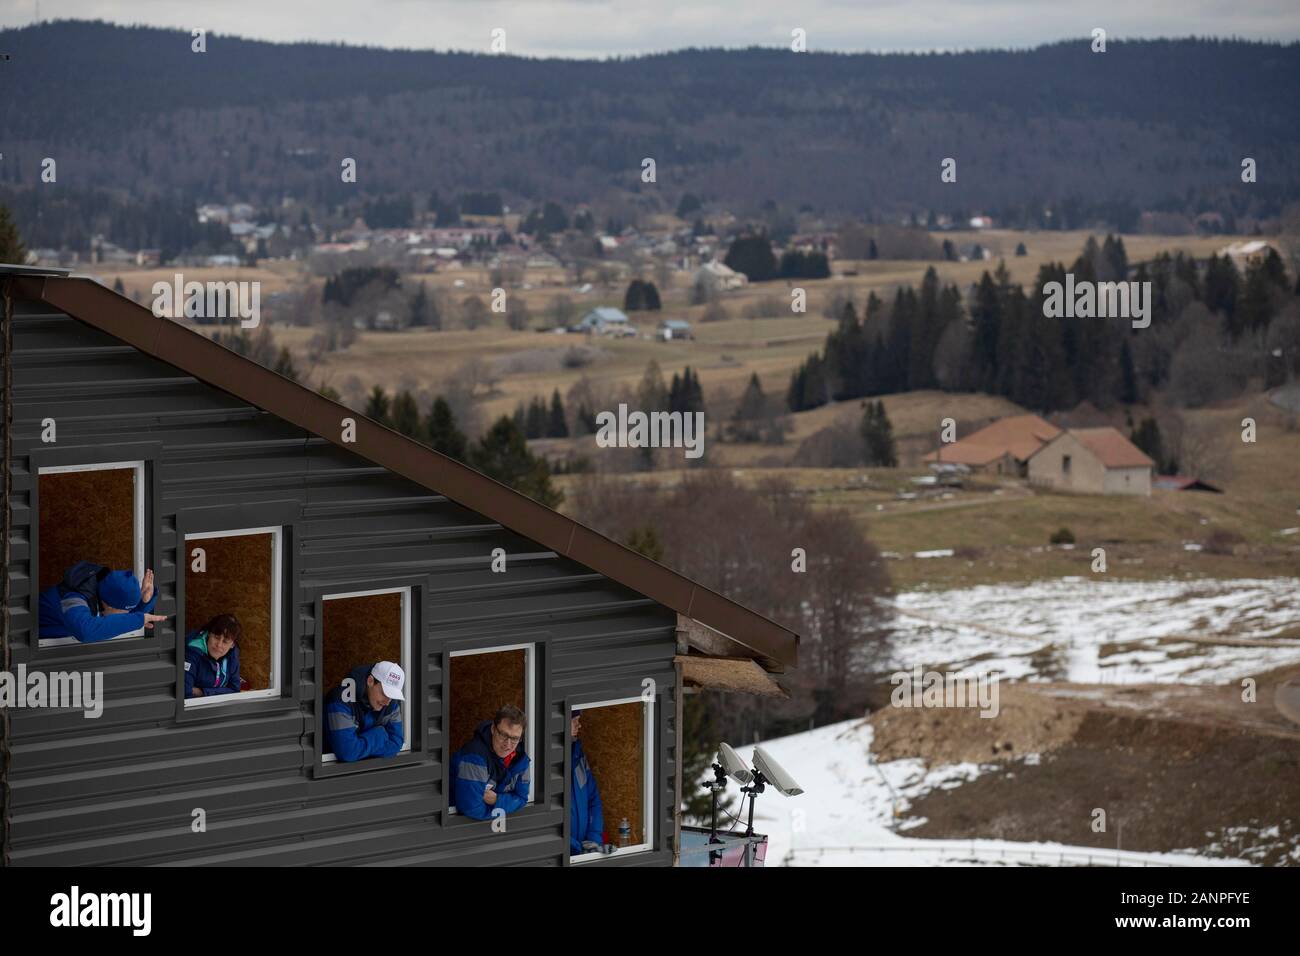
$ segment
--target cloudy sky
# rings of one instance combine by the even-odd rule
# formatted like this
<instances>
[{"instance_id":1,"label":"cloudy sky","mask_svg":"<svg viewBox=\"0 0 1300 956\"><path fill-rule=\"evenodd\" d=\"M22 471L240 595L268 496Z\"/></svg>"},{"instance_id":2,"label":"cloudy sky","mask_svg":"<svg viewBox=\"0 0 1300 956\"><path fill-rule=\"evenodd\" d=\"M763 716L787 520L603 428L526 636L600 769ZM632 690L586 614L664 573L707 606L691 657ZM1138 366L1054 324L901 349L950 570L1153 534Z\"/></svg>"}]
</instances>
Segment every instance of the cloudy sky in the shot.
<instances>
[{"instance_id":1,"label":"cloudy sky","mask_svg":"<svg viewBox=\"0 0 1300 956\"><path fill-rule=\"evenodd\" d=\"M1086 3L1047 0L626 0L199 0L0 0L0 27L33 23L38 5L41 19L97 19L210 31L278 41L313 40L408 48L487 50L493 28L505 29L507 52L532 56L598 57L635 54L684 48L789 45L793 28L805 29L811 51L914 51L1022 47L1087 35L1099 26L1112 38L1198 35L1291 41L1300 39L1300 3L1295 0L1098 0Z\"/></svg>"}]
</instances>

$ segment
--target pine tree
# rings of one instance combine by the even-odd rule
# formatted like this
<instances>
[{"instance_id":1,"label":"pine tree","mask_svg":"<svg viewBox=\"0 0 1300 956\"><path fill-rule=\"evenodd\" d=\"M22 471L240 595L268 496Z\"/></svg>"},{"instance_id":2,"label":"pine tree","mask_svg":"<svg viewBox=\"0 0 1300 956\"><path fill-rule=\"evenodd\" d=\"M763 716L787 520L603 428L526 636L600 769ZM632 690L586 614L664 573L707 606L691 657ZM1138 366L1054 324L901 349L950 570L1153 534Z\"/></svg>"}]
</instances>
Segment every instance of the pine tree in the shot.
<instances>
[{"instance_id":1,"label":"pine tree","mask_svg":"<svg viewBox=\"0 0 1300 956\"><path fill-rule=\"evenodd\" d=\"M918 312L917 293L908 285L897 290L888 325L886 379L882 384L882 390L886 393L906 391L912 387L909 378L912 367L912 339Z\"/></svg>"},{"instance_id":2,"label":"pine tree","mask_svg":"<svg viewBox=\"0 0 1300 956\"><path fill-rule=\"evenodd\" d=\"M804 397L807 382L806 361L799 365L795 372L791 374L791 380L786 393L786 406L790 412L795 413L805 410Z\"/></svg>"},{"instance_id":3,"label":"pine tree","mask_svg":"<svg viewBox=\"0 0 1300 956\"><path fill-rule=\"evenodd\" d=\"M1107 265L1107 274L1104 281L1126 281L1128 276L1128 260L1122 238L1108 234L1102 246L1102 259Z\"/></svg>"},{"instance_id":4,"label":"pine tree","mask_svg":"<svg viewBox=\"0 0 1300 956\"><path fill-rule=\"evenodd\" d=\"M893 437L892 426L888 418L882 401L873 402L867 401L864 405L864 413L860 426L860 433L863 437L865 462L870 467L897 467L898 462L895 441Z\"/></svg>"},{"instance_id":5,"label":"pine tree","mask_svg":"<svg viewBox=\"0 0 1300 956\"><path fill-rule=\"evenodd\" d=\"M778 277L778 266L768 235L764 232L757 235L743 235L735 237L724 260L725 265L734 270L745 274L750 281L765 281Z\"/></svg>"},{"instance_id":6,"label":"pine tree","mask_svg":"<svg viewBox=\"0 0 1300 956\"><path fill-rule=\"evenodd\" d=\"M465 435L460 431L455 422L454 415L448 402L440 395L435 398L425 425L427 442L434 450L460 461L465 461L468 441Z\"/></svg>"},{"instance_id":7,"label":"pine tree","mask_svg":"<svg viewBox=\"0 0 1300 956\"><path fill-rule=\"evenodd\" d=\"M668 394L659 365L652 359L648 362L637 392L637 399L641 410L647 413L668 410Z\"/></svg>"},{"instance_id":8,"label":"pine tree","mask_svg":"<svg viewBox=\"0 0 1300 956\"><path fill-rule=\"evenodd\" d=\"M991 393L997 391L1000 359L999 347L1002 318L1002 299L989 271L984 271L976 288L971 309L971 317L973 325L972 360L974 366L972 379L977 389Z\"/></svg>"},{"instance_id":9,"label":"pine tree","mask_svg":"<svg viewBox=\"0 0 1300 956\"><path fill-rule=\"evenodd\" d=\"M1276 280L1270 275L1266 259L1248 267L1235 314L1230 329L1235 336L1247 331L1254 331L1267 328L1273 319L1275 308L1274 298L1277 293Z\"/></svg>"},{"instance_id":10,"label":"pine tree","mask_svg":"<svg viewBox=\"0 0 1300 956\"><path fill-rule=\"evenodd\" d=\"M526 439L536 439L545 437L548 425L548 414L546 405L539 397L535 396L530 400L527 408L524 431Z\"/></svg>"},{"instance_id":11,"label":"pine tree","mask_svg":"<svg viewBox=\"0 0 1300 956\"><path fill-rule=\"evenodd\" d=\"M509 416L502 416L476 444L470 454L470 464L482 473L551 508L558 507L564 496L551 484L549 468L544 460L533 455L529 452L523 435Z\"/></svg>"},{"instance_id":12,"label":"pine tree","mask_svg":"<svg viewBox=\"0 0 1300 956\"><path fill-rule=\"evenodd\" d=\"M424 440L423 426L417 404L410 391L404 389L395 396L392 405L390 414L392 427L400 433L420 441Z\"/></svg>"},{"instance_id":13,"label":"pine tree","mask_svg":"<svg viewBox=\"0 0 1300 956\"><path fill-rule=\"evenodd\" d=\"M22 241L16 224L12 219L8 208L0 203L0 263L15 265L22 265L26 263L27 253L26 247Z\"/></svg>"},{"instance_id":14,"label":"pine tree","mask_svg":"<svg viewBox=\"0 0 1300 956\"><path fill-rule=\"evenodd\" d=\"M420 282L410 304L408 320L408 324L413 327L426 327L429 323L429 301L424 281Z\"/></svg>"},{"instance_id":15,"label":"pine tree","mask_svg":"<svg viewBox=\"0 0 1300 956\"><path fill-rule=\"evenodd\" d=\"M1226 319L1226 327L1233 336L1240 335L1242 328L1235 320L1238 293L1238 273L1231 259L1226 255L1222 257L1212 254L1207 263L1205 272L1203 302L1211 312L1222 314Z\"/></svg>"},{"instance_id":16,"label":"pine tree","mask_svg":"<svg viewBox=\"0 0 1300 956\"><path fill-rule=\"evenodd\" d=\"M832 396L838 400L860 397L866 393L866 346L863 327L859 321L852 301L847 301L836 330L828 335L825 350L825 358L831 381Z\"/></svg>"},{"instance_id":17,"label":"pine tree","mask_svg":"<svg viewBox=\"0 0 1300 956\"><path fill-rule=\"evenodd\" d=\"M274 365L272 370L286 378L297 381L297 371L290 352L287 347L282 346L279 351Z\"/></svg>"},{"instance_id":18,"label":"pine tree","mask_svg":"<svg viewBox=\"0 0 1300 956\"><path fill-rule=\"evenodd\" d=\"M645 298L644 283L640 278L632 279L626 290L623 305L624 312L632 312L644 309Z\"/></svg>"},{"instance_id":19,"label":"pine tree","mask_svg":"<svg viewBox=\"0 0 1300 956\"><path fill-rule=\"evenodd\" d=\"M1130 348L1127 338L1122 343L1120 355L1120 401L1126 405L1134 404L1140 400L1138 381Z\"/></svg>"},{"instance_id":20,"label":"pine tree","mask_svg":"<svg viewBox=\"0 0 1300 956\"><path fill-rule=\"evenodd\" d=\"M1130 434L1130 440L1153 460L1158 473L1169 474L1178 474L1179 463L1172 454L1166 455L1162 434L1155 419L1147 416Z\"/></svg>"},{"instance_id":21,"label":"pine tree","mask_svg":"<svg viewBox=\"0 0 1300 956\"><path fill-rule=\"evenodd\" d=\"M570 434L567 426L565 413L560 395L557 388L553 392L546 431L546 438L567 438Z\"/></svg>"},{"instance_id":22,"label":"pine tree","mask_svg":"<svg viewBox=\"0 0 1300 956\"><path fill-rule=\"evenodd\" d=\"M365 415L375 421L386 425L390 423L388 418L389 412L390 400L381 386L375 384L368 398L365 411Z\"/></svg>"},{"instance_id":23,"label":"pine tree","mask_svg":"<svg viewBox=\"0 0 1300 956\"><path fill-rule=\"evenodd\" d=\"M1287 292L1288 286L1285 265L1275 249L1270 247L1265 257L1261 263L1261 268L1265 278L1282 292Z\"/></svg>"},{"instance_id":24,"label":"pine tree","mask_svg":"<svg viewBox=\"0 0 1300 956\"><path fill-rule=\"evenodd\" d=\"M917 302L914 327L909 344L908 383L908 390L926 389L938 386L933 372L933 357L941 333L939 314L939 283L936 270L932 266L927 269L923 278Z\"/></svg>"},{"instance_id":25,"label":"pine tree","mask_svg":"<svg viewBox=\"0 0 1300 956\"><path fill-rule=\"evenodd\" d=\"M664 549L652 525L633 528L625 542L627 547L657 562L662 561Z\"/></svg>"}]
</instances>

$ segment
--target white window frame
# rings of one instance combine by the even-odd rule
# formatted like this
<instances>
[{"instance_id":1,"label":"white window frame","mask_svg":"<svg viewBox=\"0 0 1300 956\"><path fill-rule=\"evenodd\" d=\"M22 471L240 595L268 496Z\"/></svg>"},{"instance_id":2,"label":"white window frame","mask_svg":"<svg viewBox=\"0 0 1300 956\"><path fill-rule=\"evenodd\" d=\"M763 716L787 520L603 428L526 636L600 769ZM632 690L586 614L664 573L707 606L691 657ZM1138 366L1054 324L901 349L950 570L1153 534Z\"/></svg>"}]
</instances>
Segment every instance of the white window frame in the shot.
<instances>
[{"instance_id":1,"label":"white window frame","mask_svg":"<svg viewBox=\"0 0 1300 956\"><path fill-rule=\"evenodd\" d=\"M653 848L655 824L654 795L654 714L655 700L635 696L589 703L578 703L570 706L570 720L574 710L588 711L603 707L636 703L642 703L643 731L643 797L642 818L644 842L626 847L617 847L610 853L598 852L582 853L569 856L570 864L580 864L648 851ZM567 799L573 799L571 779L573 774L571 769L565 789ZM617 826L615 821L612 831L616 840ZM610 829L607 820L605 828Z\"/></svg>"},{"instance_id":2,"label":"white window frame","mask_svg":"<svg viewBox=\"0 0 1300 956\"><path fill-rule=\"evenodd\" d=\"M183 535L181 574L187 573L190 561L190 542L205 539L271 534L272 538L271 644L270 659L271 686L265 689L194 698L184 698L185 709L225 705L264 699L278 698L281 694L282 646L282 596L281 592L283 572L282 555L283 526L266 527L210 532L194 532ZM186 619L186 628L192 631L191 622Z\"/></svg>"},{"instance_id":3,"label":"white window frame","mask_svg":"<svg viewBox=\"0 0 1300 956\"><path fill-rule=\"evenodd\" d=\"M404 739L399 754L409 752L411 748L411 694L414 683L411 678L411 637L412 631L411 614L412 586L386 588L322 595L321 600L322 607L328 601L395 593L401 594L401 658L399 662L407 679L404 691L405 700L401 702ZM339 762L336 754L322 752L321 759L324 764ZM323 709L325 699L333 688L321 688L321 705ZM321 643L322 653L328 636L324 632L322 619ZM363 690L358 687L358 694ZM323 751L323 739L321 745Z\"/></svg>"},{"instance_id":4,"label":"white window frame","mask_svg":"<svg viewBox=\"0 0 1300 956\"><path fill-rule=\"evenodd\" d=\"M524 712L526 717L525 734L530 765L530 783L526 806L534 805L536 797L536 787L538 764L535 743L536 736L533 709L535 701L536 643L520 643L507 645L449 651L449 657L475 656L506 651L525 650L525 689ZM454 804L449 801L447 812L454 815L459 813ZM463 746L463 742L453 742L455 749ZM453 800L455 783L453 779L451 786ZM450 685L450 693L454 695L455 687Z\"/></svg>"},{"instance_id":5,"label":"white window frame","mask_svg":"<svg viewBox=\"0 0 1300 956\"><path fill-rule=\"evenodd\" d=\"M142 582L145 571L145 501L144 460L38 467L37 482L42 475L109 470L133 470L134 507L133 526L133 549L134 572L138 580ZM57 638L38 638L39 648L82 644L71 635ZM147 631L144 627L117 636L101 643L145 637Z\"/></svg>"}]
</instances>

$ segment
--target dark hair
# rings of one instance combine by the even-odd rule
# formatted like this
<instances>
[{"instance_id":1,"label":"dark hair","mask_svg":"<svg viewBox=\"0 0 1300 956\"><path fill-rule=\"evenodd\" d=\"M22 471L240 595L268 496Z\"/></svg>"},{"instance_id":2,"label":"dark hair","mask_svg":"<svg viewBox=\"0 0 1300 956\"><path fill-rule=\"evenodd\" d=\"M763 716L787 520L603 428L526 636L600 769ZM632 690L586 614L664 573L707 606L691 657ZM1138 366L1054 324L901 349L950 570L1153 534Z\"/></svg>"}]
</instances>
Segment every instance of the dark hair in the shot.
<instances>
[{"instance_id":1,"label":"dark hair","mask_svg":"<svg viewBox=\"0 0 1300 956\"><path fill-rule=\"evenodd\" d=\"M232 614L221 614L212 618L203 629L210 634L224 635L230 637L237 646L242 635L242 628L237 618Z\"/></svg>"},{"instance_id":2,"label":"dark hair","mask_svg":"<svg viewBox=\"0 0 1300 956\"><path fill-rule=\"evenodd\" d=\"M522 726L526 725L526 719L523 711L512 704L504 704L497 712L493 720L493 726L498 727L502 721L518 724Z\"/></svg>"}]
</instances>

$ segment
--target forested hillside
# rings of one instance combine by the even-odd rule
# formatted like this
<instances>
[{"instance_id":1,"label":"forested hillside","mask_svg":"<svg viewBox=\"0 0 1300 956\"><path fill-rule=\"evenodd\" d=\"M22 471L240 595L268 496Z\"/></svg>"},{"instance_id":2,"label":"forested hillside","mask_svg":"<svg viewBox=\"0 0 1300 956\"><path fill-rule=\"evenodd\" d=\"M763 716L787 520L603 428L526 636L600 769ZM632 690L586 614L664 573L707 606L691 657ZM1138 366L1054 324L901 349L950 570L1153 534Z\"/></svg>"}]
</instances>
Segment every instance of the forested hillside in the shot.
<instances>
[{"instance_id":1,"label":"forested hillside","mask_svg":"<svg viewBox=\"0 0 1300 956\"><path fill-rule=\"evenodd\" d=\"M1034 216L1045 202L1070 200L1081 212L1104 197L1118 226L1144 208L1267 212L1300 195L1300 169L1293 161L1300 129L1300 46L1201 40L1111 42L1104 54L1091 53L1087 38L1028 50L934 55L798 54L778 49L694 50L612 61L540 60L484 54L397 51L321 44L275 44L209 35L206 54L192 53L187 32L68 21L2 32L0 46L13 57L0 72L1 187L38 186L42 157L58 159L58 189L118 188L204 199L277 200L286 195L326 203L366 195L496 190L515 203L551 198L570 203L639 192L670 210L686 189L745 212L774 197L786 207L887 215L932 209L993 211L1007 221ZM1244 155L1258 161L1258 182L1243 190L1239 172ZM356 185L340 183L339 162L346 155L359 163ZM940 182L940 160L957 158L957 182ZM639 182L644 157L656 159L658 183Z\"/></svg>"}]
</instances>

